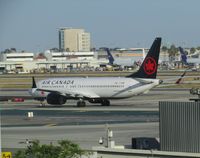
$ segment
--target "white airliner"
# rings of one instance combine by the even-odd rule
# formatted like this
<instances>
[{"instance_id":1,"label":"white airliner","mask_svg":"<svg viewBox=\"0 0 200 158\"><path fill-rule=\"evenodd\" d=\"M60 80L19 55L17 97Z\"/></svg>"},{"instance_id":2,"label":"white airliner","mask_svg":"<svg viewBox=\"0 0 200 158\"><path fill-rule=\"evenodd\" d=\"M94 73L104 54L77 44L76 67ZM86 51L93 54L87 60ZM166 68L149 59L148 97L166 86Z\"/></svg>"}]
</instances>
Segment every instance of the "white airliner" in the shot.
<instances>
[{"instance_id":1,"label":"white airliner","mask_svg":"<svg viewBox=\"0 0 200 158\"><path fill-rule=\"evenodd\" d=\"M161 83L159 79L156 79L158 63L161 42L161 38L156 38L151 47L139 70L131 75L124 77L74 77L73 78L69 77L50 78L43 80L41 80L36 83L33 76L33 83L32 88L29 92L35 99L42 100L46 99L48 104L56 105L60 105L65 104L67 100L71 99L78 100L77 106L81 107L86 105L85 101L89 101L91 103L99 103L103 106L110 106L110 99L120 99L132 97L136 95L142 94L147 92L154 87Z\"/></svg>"},{"instance_id":2,"label":"white airliner","mask_svg":"<svg viewBox=\"0 0 200 158\"><path fill-rule=\"evenodd\" d=\"M108 48L105 48L106 51L108 56L109 64L113 66L116 65L124 67L129 66L133 66L136 61L138 62L141 60L137 59L139 60L134 60L129 57L130 58L125 57L127 58L123 58L115 57L115 59ZM142 49L143 53L143 56L145 54L144 49Z\"/></svg>"}]
</instances>

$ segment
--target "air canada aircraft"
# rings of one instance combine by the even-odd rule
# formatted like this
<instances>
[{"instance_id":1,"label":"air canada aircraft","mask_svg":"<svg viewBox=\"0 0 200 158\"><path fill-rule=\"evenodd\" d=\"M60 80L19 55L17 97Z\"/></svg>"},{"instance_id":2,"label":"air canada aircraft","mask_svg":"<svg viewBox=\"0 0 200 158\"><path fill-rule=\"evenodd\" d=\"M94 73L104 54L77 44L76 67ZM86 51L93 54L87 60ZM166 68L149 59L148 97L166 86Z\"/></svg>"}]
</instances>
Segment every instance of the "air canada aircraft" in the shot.
<instances>
[{"instance_id":1,"label":"air canada aircraft","mask_svg":"<svg viewBox=\"0 0 200 158\"><path fill-rule=\"evenodd\" d=\"M77 106L82 107L86 106L86 101L93 103L98 103L104 106L110 106L110 101L108 100L115 99L120 99L132 97L136 95L142 94L147 92L154 87L160 84L162 82L158 79L156 79L158 63L159 56L161 43L161 38L156 38L153 43L141 66L138 71L129 75L125 77L72 77L74 78L68 77L64 77L50 78L41 80L36 83L34 77L33 78L32 88L29 92L34 98L43 101L45 98L48 104L57 105L61 105L66 103L66 101L70 99L77 100Z\"/></svg>"}]
</instances>

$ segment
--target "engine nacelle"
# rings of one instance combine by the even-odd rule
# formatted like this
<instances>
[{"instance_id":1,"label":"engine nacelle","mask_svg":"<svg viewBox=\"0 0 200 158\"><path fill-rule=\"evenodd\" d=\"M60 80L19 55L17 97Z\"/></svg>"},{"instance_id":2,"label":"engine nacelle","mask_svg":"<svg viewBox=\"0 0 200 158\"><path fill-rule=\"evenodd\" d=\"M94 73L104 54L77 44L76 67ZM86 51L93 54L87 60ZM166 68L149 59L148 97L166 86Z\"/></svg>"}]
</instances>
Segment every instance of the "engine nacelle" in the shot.
<instances>
[{"instance_id":1,"label":"engine nacelle","mask_svg":"<svg viewBox=\"0 0 200 158\"><path fill-rule=\"evenodd\" d=\"M48 104L55 105L61 105L65 104L67 100L66 97L60 95L55 93L51 93L49 94L48 94L46 99Z\"/></svg>"}]
</instances>

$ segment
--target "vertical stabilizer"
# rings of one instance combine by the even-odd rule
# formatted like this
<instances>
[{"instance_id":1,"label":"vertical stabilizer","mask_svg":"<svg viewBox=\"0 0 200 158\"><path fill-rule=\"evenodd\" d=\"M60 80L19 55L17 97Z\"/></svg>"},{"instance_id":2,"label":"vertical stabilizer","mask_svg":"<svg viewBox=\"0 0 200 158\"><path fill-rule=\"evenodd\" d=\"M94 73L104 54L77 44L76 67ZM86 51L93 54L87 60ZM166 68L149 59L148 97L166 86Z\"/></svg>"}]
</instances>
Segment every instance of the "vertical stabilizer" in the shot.
<instances>
[{"instance_id":1,"label":"vertical stabilizer","mask_svg":"<svg viewBox=\"0 0 200 158\"><path fill-rule=\"evenodd\" d=\"M114 64L114 59L111 53L110 52L109 48L104 49L106 50L108 56L109 64L112 65Z\"/></svg>"},{"instance_id":2,"label":"vertical stabilizer","mask_svg":"<svg viewBox=\"0 0 200 158\"><path fill-rule=\"evenodd\" d=\"M181 56L181 60L185 65L189 65L187 61L187 56L183 48L181 47L179 47L179 49Z\"/></svg>"},{"instance_id":3,"label":"vertical stabilizer","mask_svg":"<svg viewBox=\"0 0 200 158\"><path fill-rule=\"evenodd\" d=\"M36 83L34 77L32 77L32 88L37 88Z\"/></svg>"},{"instance_id":4,"label":"vertical stabilizer","mask_svg":"<svg viewBox=\"0 0 200 158\"><path fill-rule=\"evenodd\" d=\"M148 78L155 79L157 75L158 62L159 58L161 42L161 38L159 37L155 39L152 45L143 62L141 66L137 72L132 74L126 77L137 78Z\"/></svg>"}]
</instances>

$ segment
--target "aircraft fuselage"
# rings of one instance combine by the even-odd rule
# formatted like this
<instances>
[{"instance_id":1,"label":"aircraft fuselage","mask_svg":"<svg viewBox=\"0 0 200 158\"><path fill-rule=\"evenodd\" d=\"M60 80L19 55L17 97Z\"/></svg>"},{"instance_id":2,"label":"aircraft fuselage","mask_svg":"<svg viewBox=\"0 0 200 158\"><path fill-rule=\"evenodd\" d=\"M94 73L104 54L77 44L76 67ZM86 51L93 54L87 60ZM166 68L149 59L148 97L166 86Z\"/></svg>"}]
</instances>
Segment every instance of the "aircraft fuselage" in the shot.
<instances>
[{"instance_id":1,"label":"aircraft fuselage","mask_svg":"<svg viewBox=\"0 0 200 158\"><path fill-rule=\"evenodd\" d=\"M51 78L44 80L39 81L37 84L37 88L41 90L35 92L35 94L33 93L35 97L47 96L49 93L48 91L58 91L64 94L66 94L70 92L74 94L83 94L83 96L88 96L88 98L102 98L115 99L128 98L145 92L158 85L160 80L156 79L146 79L119 77L89 77L83 78L75 77L73 78ZM46 91L42 91L44 88Z\"/></svg>"}]
</instances>

